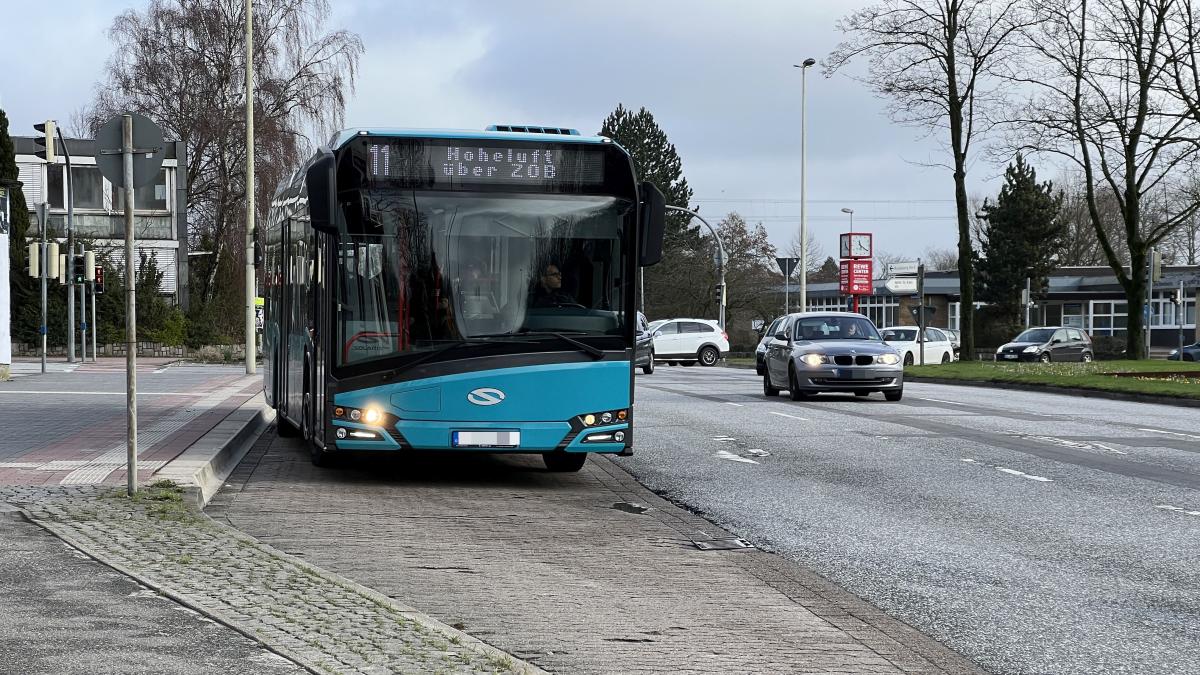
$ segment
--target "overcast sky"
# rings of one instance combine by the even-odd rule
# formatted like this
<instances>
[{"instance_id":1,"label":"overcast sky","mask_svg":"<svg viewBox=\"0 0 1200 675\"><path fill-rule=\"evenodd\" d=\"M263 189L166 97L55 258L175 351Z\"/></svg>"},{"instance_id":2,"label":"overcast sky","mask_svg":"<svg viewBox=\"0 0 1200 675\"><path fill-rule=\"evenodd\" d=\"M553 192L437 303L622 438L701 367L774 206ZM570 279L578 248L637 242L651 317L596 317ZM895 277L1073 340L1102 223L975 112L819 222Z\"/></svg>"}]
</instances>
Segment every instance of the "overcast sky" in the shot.
<instances>
[{"instance_id":1,"label":"overcast sky","mask_svg":"<svg viewBox=\"0 0 1200 675\"><path fill-rule=\"evenodd\" d=\"M359 32L366 46L357 87L347 111L347 125L479 128L495 123L570 126L596 134L604 117L618 105L649 108L677 148L701 213L713 221L734 209L753 222L763 222L776 246L787 246L799 227L801 74L793 65L808 57L823 59L840 40L836 19L869 2L865 0L654 0L521 1L334 0L331 26ZM856 230L875 232L877 251L916 256L929 247L955 247L952 180L948 169L925 166L946 159L939 144L918 130L891 124L880 102L844 73L827 80L817 67L808 72L808 223L826 254L836 255L836 234L849 228L841 207L854 208ZM0 40L0 106L7 110L14 134L29 135L32 123L48 117L68 122L72 111L89 100L110 50L106 32L115 14L144 4L132 0L46 0L40 3L5 2ZM970 169L968 192L982 196L998 190L997 168L980 162Z\"/></svg>"}]
</instances>

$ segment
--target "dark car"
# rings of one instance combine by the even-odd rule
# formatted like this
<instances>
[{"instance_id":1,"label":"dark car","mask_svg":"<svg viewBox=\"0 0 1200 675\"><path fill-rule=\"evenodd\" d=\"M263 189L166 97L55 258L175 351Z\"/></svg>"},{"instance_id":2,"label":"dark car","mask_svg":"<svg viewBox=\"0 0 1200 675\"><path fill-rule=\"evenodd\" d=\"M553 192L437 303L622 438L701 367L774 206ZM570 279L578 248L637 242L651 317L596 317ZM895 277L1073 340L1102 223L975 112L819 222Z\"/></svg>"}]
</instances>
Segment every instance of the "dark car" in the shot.
<instances>
[{"instance_id":1,"label":"dark car","mask_svg":"<svg viewBox=\"0 0 1200 675\"><path fill-rule=\"evenodd\" d=\"M1077 328L1061 327L1039 327L1025 330L1012 341L998 348L995 355L995 361L1058 362L1091 362L1094 357L1094 350L1090 339L1085 332Z\"/></svg>"},{"instance_id":2,"label":"dark car","mask_svg":"<svg viewBox=\"0 0 1200 675\"><path fill-rule=\"evenodd\" d=\"M645 374L652 374L654 370L654 341L653 334L649 329L647 319L642 313L638 311L635 341L634 367L641 367Z\"/></svg>"},{"instance_id":3,"label":"dark car","mask_svg":"<svg viewBox=\"0 0 1200 675\"><path fill-rule=\"evenodd\" d=\"M780 330L782 325L788 317L784 316L775 319L764 332L763 336L757 346L755 355L756 359L756 371L758 375L763 376L766 372L765 360L767 351L768 344Z\"/></svg>"},{"instance_id":4,"label":"dark car","mask_svg":"<svg viewBox=\"0 0 1200 675\"><path fill-rule=\"evenodd\" d=\"M1196 361L1200 361L1200 341L1190 345L1186 345L1181 349L1175 349L1171 351L1167 358L1169 360Z\"/></svg>"}]
</instances>

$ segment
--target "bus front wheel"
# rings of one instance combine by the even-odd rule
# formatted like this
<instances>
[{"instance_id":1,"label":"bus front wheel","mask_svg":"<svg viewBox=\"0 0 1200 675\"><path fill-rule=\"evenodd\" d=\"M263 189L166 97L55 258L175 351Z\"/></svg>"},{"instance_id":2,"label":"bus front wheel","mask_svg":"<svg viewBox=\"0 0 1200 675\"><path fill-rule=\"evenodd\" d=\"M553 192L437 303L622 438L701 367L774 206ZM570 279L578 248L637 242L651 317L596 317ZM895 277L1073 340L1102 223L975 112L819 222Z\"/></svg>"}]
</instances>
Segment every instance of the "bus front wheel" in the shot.
<instances>
[{"instance_id":1,"label":"bus front wheel","mask_svg":"<svg viewBox=\"0 0 1200 675\"><path fill-rule=\"evenodd\" d=\"M577 472L583 467L586 461L587 457L586 453L571 453L556 451L543 454L543 459L547 469L552 472Z\"/></svg>"}]
</instances>

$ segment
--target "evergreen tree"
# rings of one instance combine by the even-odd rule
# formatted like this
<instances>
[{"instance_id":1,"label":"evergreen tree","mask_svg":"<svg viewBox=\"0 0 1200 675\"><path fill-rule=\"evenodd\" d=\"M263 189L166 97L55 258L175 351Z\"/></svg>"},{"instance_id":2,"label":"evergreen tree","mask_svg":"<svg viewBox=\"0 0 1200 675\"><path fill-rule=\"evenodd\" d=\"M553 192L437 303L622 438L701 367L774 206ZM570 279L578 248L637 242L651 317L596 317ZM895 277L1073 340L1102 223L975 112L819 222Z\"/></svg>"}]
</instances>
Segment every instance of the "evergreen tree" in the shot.
<instances>
[{"instance_id":1,"label":"evergreen tree","mask_svg":"<svg viewBox=\"0 0 1200 675\"><path fill-rule=\"evenodd\" d=\"M1064 199L1062 193L1055 194L1052 182L1038 183L1035 170L1020 156L1005 171L1005 182L995 203L984 201L986 239L982 246L983 258L977 265L982 284L980 300L995 305L999 316L1011 318L1015 326L1024 314L1019 300L1027 278L1031 279L1031 289L1034 294L1046 292L1048 278L1065 243L1065 225L1058 216Z\"/></svg>"},{"instance_id":2,"label":"evergreen tree","mask_svg":"<svg viewBox=\"0 0 1200 675\"><path fill-rule=\"evenodd\" d=\"M713 266L709 256L702 254L708 249L698 228L702 224L683 214L668 214L664 235L662 262L645 270L646 314L651 317L700 316L711 303L707 302L708 289L680 282L689 279ZM599 134L614 140L631 155L639 179L652 182L663 192L668 205L689 207L693 193L682 173L682 163L675 147L645 107L634 113L620 105L604 121Z\"/></svg>"},{"instance_id":3,"label":"evergreen tree","mask_svg":"<svg viewBox=\"0 0 1200 675\"><path fill-rule=\"evenodd\" d=\"M29 211L22 190L10 190L10 228L9 237L11 308L11 333L14 342L33 342L40 320L40 299L36 280L29 277L27 271L28 263L27 238L36 235L36 229L31 233ZM0 178L18 181L19 175L16 163L14 145L9 132L9 121L4 111L0 108Z\"/></svg>"}]
</instances>

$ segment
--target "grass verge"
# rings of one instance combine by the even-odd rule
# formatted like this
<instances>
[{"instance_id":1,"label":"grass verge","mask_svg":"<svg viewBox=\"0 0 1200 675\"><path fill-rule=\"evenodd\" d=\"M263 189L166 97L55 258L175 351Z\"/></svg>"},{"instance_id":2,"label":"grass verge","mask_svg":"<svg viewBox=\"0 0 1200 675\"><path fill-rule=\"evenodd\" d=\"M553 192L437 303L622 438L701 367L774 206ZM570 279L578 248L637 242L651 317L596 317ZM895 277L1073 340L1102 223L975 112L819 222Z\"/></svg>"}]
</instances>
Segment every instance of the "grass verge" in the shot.
<instances>
[{"instance_id":1,"label":"grass verge","mask_svg":"<svg viewBox=\"0 0 1200 675\"><path fill-rule=\"evenodd\" d=\"M1087 363L1021 363L959 362L943 365L910 366L905 369L906 375L917 377L932 377L955 380L1040 385L1139 394L1145 394L1200 399L1200 364L1189 362L1161 361L1106 361ZM1170 377L1149 377L1150 373L1174 372L1183 371L1182 375ZM1113 375L1113 373L1147 373L1146 377Z\"/></svg>"}]
</instances>

